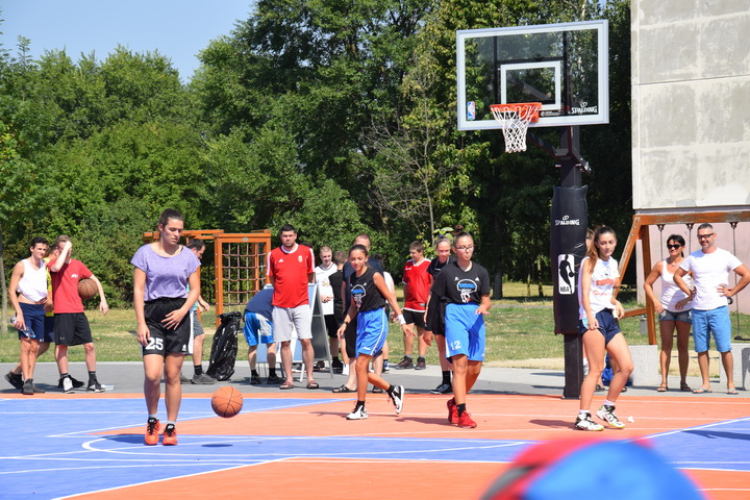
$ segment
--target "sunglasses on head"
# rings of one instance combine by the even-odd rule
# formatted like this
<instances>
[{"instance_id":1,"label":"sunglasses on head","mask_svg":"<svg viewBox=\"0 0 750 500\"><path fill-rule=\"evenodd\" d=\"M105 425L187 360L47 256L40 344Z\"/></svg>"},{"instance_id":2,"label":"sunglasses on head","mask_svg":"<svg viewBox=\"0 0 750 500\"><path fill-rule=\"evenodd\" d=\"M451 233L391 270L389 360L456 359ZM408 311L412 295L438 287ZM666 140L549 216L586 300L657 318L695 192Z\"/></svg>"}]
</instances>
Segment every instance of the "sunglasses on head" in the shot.
<instances>
[{"instance_id":1,"label":"sunglasses on head","mask_svg":"<svg viewBox=\"0 0 750 500\"><path fill-rule=\"evenodd\" d=\"M667 248L670 249L676 249L681 247L683 245L677 244L667 244Z\"/></svg>"}]
</instances>

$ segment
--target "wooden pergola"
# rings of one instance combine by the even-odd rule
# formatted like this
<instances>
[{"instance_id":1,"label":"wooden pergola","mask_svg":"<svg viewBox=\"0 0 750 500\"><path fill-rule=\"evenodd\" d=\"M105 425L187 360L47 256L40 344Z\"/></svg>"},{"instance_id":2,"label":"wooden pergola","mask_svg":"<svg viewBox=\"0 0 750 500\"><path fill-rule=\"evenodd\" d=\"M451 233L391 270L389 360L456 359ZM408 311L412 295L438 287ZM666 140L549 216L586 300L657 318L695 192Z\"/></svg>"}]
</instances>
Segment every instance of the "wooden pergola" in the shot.
<instances>
[{"instance_id":1,"label":"wooden pergola","mask_svg":"<svg viewBox=\"0 0 750 500\"><path fill-rule=\"evenodd\" d=\"M263 288L265 280L265 268L267 255L271 249L271 231L266 229L245 233L226 233L218 228L209 230L186 230L182 233L187 243L195 239L214 242L214 284L216 307L216 327L220 322L219 316L229 307L236 307L242 310L254 293ZM143 242L148 243L159 239L159 231L143 233Z\"/></svg>"}]
</instances>

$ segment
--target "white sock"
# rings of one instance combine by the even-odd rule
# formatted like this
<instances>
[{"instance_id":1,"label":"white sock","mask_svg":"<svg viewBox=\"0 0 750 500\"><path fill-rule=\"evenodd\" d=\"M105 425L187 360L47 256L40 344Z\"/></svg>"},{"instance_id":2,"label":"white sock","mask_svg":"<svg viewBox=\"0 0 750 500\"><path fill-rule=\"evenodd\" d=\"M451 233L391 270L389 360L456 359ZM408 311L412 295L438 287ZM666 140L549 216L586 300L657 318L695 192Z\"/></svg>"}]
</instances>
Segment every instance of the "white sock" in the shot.
<instances>
[{"instance_id":1,"label":"white sock","mask_svg":"<svg viewBox=\"0 0 750 500\"><path fill-rule=\"evenodd\" d=\"M615 402L611 401L610 401L607 399L605 399L603 403L603 405L608 406L615 406Z\"/></svg>"}]
</instances>

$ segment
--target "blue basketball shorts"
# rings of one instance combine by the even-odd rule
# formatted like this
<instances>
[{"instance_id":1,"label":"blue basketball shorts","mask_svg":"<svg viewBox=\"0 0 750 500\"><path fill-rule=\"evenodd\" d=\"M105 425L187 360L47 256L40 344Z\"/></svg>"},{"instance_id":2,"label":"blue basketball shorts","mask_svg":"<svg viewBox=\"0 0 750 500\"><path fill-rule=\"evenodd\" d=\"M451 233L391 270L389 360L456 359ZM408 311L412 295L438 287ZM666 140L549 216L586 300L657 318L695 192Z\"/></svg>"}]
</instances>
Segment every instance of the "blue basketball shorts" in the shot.
<instances>
[{"instance_id":1,"label":"blue basketball shorts","mask_svg":"<svg viewBox=\"0 0 750 500\"><path fill-rule=\"evenodd\" d=\"M44 325L45 317L45 312L44 305L40 304L35 304L19 303L20 307L22 311L26 328L28 332L31 332L28 337L39 341L44 342L44 337L45 329ZM18 330L18 339L28 338L26 334L20 330Z\"/></svg>"},{"instance_id":2,"label":"blue basketball shorts","mask_svg":"<svg viewBox=\"0 0 750 500\"><path fill-rule=\"evenodd\" d=\"M485 329L484 318L482 314L476 314L479 305L474 303L462 304L448 303L445 309L445 318L446 356L449 360L453 356L463 354L471 361L483 361L485 356Z\"/></svg>"},{"instance_id":3,"label":"blue basketball shorts","mask_svg":"<svg viewBox=\"0 0 750 500\"><path fill-rule=\"evenodd\" d=\"M728 306L723 306L710 310L702 310L692 309L692 315L695 351L699 353L708 351L710 344L710 334L713 333L717 351L721 353L731 351L731 323Z\"/></svg>"},{"instance_id":4,"label":"blue basketball shorts","mask_svg":"<svg viewBox=\"0 0 750 500\"><path fill-rule=\"evenodd\" d=\"M356 355L362 354L370 356L374 356L382 349L387 337L388 329L388 321L384 307L372 310L358 313L357 320Z\"/></svg>"},{"instance_id":5,"label":"blue basketball shorts","mask_svg":"<svg viewBox=\"0 0 750 500\"><path fill-rule=\"evenodd\" d=\"M247 311L245 314L244 336L249 346L256 346L260 343L267 344L273 343L273 325L271 321L263 316L253 312Z\"/></svg>"}]
</instances>

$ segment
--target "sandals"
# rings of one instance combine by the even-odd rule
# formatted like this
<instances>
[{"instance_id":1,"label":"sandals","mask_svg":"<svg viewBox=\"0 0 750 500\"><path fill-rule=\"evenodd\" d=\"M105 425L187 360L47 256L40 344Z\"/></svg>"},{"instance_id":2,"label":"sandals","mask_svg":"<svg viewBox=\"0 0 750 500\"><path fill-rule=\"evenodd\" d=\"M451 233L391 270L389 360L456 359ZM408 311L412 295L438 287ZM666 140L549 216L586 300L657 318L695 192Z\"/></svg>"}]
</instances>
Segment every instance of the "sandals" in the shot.
<instances>
[{"instance_id":1,"label":"sandals","mask_svg":"<svg viewBox=\"0 0 750 500\"><path fill-rule=\"evenodd\" d=\"M663 383L659 385L659 387L655 390L658 392L667 392L668 390L668 385L665 383Z\"/></svg>"},{"instance_id":2,"label":"sandals","mask_svg":"<svg viewBox=\"0 0 750 500\"><path fill-rule=\"evenodd\" d=\"M281 390L289 390L294 388L294 384L290 382L286 381L280 385L279 388Z\"/></svg>"},{"instance_id":3,"label":"sandals","mask_svg":"<svg viewBox=\"0 0 750 500\"><path fill-rule=\"evenodd\" d=\"M341 386L332 390L333 393L353 393L357 391L350 389L349 389L345 384Z\"/></svg>"},{"instance_id":4,"label":"sandals","mask_svg":"<svg viewBox=\"0 0 750 500\"><path fill-rule=\"evenodd\" d=\"M682 382L680 386L680 391L685 392L691 392L692 390L690 386L687 383L683 382Z\"/></svg>"},{"instance_id":5,"label":"sandals","mask_svg":"<svg viewBox=\"0 0 750 500\"><path fill-rule=\"evenodd\" d=\"M702 387L692 391L694 395L695 394L705 394L712 393L712 391L713 390Z\"/></svg>"},{"instance_id":6,"label":"sandals","mask_svg":"<svg viewBox=\"0 0 750 500\"><path fill-rule=\"evenodd\" d=\"M307 383L306 388L309 389L319 389L319 387L320 387L318 383L314 381L311 381Z\"/></svg>"}]
</instances>

